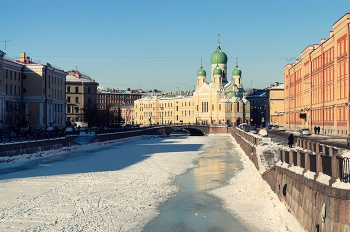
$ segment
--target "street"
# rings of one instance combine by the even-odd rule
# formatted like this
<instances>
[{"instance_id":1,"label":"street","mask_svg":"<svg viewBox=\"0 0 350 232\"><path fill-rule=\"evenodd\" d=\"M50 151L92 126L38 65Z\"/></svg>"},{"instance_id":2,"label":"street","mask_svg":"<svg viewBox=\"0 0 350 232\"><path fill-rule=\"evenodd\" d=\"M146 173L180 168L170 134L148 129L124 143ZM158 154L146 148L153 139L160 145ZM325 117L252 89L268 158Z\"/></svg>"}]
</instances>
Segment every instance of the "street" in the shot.
<instances>
[{"instance_id":1,"label":"street","mask_svg":"<svg viewBox=\"0 0 350 232\"><path fill-rule=\"evenodd\" d=\"M310 140L314 142L317 142L331 146L337 147L342 149L349 150L350 146L347 145L346 141L346 137L343 137L330 135L316 134L318 135L313 134L309 136L300 136L298 132L297 131L293 131L294 137L294 142L295 144L298 138L299 138L307 140ZM268 136L272 138L272 139L276 141L280 141L282 144L287 146L288 141L288 137L291 132L292 131L278 131L268 130Z\"/></svg>"}]
</instances>

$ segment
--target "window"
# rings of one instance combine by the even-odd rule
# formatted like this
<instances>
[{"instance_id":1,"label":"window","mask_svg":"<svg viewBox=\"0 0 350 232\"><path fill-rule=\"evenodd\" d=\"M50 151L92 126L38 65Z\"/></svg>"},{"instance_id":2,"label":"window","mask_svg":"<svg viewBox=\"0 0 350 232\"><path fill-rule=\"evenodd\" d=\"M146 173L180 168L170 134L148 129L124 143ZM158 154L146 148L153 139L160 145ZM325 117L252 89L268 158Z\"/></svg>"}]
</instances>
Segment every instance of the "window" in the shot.
<instances>
[{"instance_id":1,"label":"window","mask_svg":"<svg viewBox=\"0 0 350 232\"><path fill-rule=\"evenodd\" d=\"M88 93L91 93L91 87L88 87Z\"/></svg>"},{"instance_id":2,"label":"window","mask_svg":"<svg viewBox=\"0 0 350 232\"><path fill-rule=\"evenodd\" d=\"M77 87L75 87L75 93L78 93L79 92L79 88Z\"/></svg>"},{"instance_id":3,"label":"window","mask_svg":"<svg viewBox=\"0 0 350 232\"><path fill-rule=\"evenodd\" d=\"M23 88L23 93L26 93L26 88Z\"/></svg>"},{"instance_id":4,"label":"window","mask_svg":"<svg viewBox=\"0 0 350 232\"><path fill-rule=\"evenodd\" d=\"M67 97L67 102L70 102L71 100L71 98L69 97Z\"/></svg>"},{"instance_id":5,"label":"window","mask_svg":"<svg viewBox=\"0 0 350 232\"><path fill-rule=\"evenodd\" d=\"M75 103L79 103L79 97L76 97L75 99Z\"/></svg>"},{"instance_id":6,"label":"window","mask_svg":"<svg viewBox=\"0 0 350 232\"><path fill-rule=\"evenodd\" d=\"M67 86L67 92L70 93L71 91L71 87L69 86Z\"/></svg>"}]
</instances>

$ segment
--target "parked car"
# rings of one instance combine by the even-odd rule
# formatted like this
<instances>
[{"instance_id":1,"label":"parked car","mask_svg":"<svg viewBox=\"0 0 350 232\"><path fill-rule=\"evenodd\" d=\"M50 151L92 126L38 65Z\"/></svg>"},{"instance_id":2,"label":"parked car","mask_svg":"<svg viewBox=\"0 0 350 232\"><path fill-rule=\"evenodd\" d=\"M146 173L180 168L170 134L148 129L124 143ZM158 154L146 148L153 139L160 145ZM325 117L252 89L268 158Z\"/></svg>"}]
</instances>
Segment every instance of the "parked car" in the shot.
<instances>
[{"instance_id":1,"label":"parked car","mask_svg":"<svg viewBox=\"0 0 350 232\"><path fill-rule=\"evenodd\" d=\"M258 133L259 135L263 137L267 137L268 135L267 130L263 128L261 128Z\"/></svg>"},{"instance_id":2,"label":"parked car","mask_svg":"<svg viewBox=\"0 0 350 232\"><path fill-rule=\"evenodd\" d=\"M47 127L46 132L51 132L55 131L55 128L53 127Z\"/></svg>"},{"instance_id":3,"label":"parked car","mask_svg":"<svg viewBox=\"0 0 350 232\"><path fill-rule=\"evenodd\" d=\"M284 126L278 126L278 129L276 130L281 131L285 131L285 130Z\"/></svg>"},{"instance_id":4,"label":"parked car","mask_svg":"<svg viewBox=\"0 0 350 232\"><path fill-rule=\"evenodd\" d=\"M253 134L257 134L258 133L256 127L252 126L251 125L249 132Z\"/></svg>"},{"instance_id":5,"label":"parked car","mask_svg":"<svg viewBox=\"0 0 350 232\"><path fill-rule=\"evenodd\" d=\"M30 134L34 136L35 135L40 135L42 133L42 129L38 128L33 128L32 130L31 128L31 133Z\"/></svg>"},{"instance_id":6,"label":"parked car","mask_svg":"<svg viewBox=\"0 0 350 232\"><path fill-rule=\"evenodd\" d=\"M87 130L87 128L85 127L81 127L80 126L79 131L86 132Z\"/></svg>"},{"instance_id":7,"label":"parked car","mask_svg":"<svg viewBox=\"0 0 350 232\"><path fill-rule=\"evenodd\" d=\"M65 130L65 134L68 135L70 135L74 133L75 129L72 127L67 127Z\"/></svg>"},{"instance_id":8,"label":"parked car","mask_svg":"<svg viewBox=\"0 0 350 232\"><path fill-rule=\"evenodd\" d=\"M299 130L300 134L300 136L311 135L311 131L307 128L303 128Z\"/></svg>"},{"instance_id":9,"label":"parked car","mask_svg":"<svg viewBox=\"0 0 350 232\"><path fill-rule=\"evenodd\" d=\"M0 131L0 135L6 137L10 137L10 136L14 137L17 135L11 130L1 129Z\"/></svg>"}]
</instances>

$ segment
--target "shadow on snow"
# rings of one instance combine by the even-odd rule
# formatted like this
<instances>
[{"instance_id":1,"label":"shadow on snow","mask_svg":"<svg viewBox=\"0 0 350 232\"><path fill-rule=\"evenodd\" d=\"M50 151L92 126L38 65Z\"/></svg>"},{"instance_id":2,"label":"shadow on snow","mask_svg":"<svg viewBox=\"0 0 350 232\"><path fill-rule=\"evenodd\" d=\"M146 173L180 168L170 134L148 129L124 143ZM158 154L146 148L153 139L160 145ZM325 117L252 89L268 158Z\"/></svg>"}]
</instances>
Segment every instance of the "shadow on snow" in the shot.
<instances>
[{"instance_id":1,"label":"shadow on snow","mask_svg":"<svg viewBox=\"0 0 350 232\"><path fill-rule=\"evenodd\" d=\"M149 158L151 154L158 153L170 153L165 155L172 155L171 152L179 152L198 151L203 144L177 144L176 141L183 138L170 139L168 138L148 138L146 139L137 139L124 142L104 145L99 145L88 150L73 151L69 153L61 154L49 157L37 159L27 162L23 165L11 168L6 168L0 169L0 180L7 180L15 178L23 178L72 174L95 172L103 172L120 170L134 164Z\"/></svg>"}]
</instances>

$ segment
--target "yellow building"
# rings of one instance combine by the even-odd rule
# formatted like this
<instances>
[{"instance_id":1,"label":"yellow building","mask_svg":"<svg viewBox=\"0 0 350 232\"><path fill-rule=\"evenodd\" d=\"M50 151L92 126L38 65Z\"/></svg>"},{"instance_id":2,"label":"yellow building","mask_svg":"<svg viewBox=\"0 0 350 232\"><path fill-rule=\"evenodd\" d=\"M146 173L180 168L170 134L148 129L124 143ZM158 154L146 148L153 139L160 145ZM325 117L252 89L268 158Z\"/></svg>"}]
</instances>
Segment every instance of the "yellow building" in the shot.
<instances>
[{"instance_id":1,"label":"yellow building","mask_svg":"<svg viewBox=\"0 0 350 232\"><path fill-rule=\"evenodd\" d=\"M26 110L23 106L22 85L23 69L23 65L11 60L4 57L5 53L0 50L0 127L9 127L13 129L20 127L25 127L27 123L26 122L28 118L28 114L26 114Z\"/></svg>"},{"instance_id":2,"label":"yellow building","mask_svg":"<svg viewBox=\"0 0 350 232\"><path fill-rule=\"evenodd\" d=\"M333 28L328 39L321 39L321 43L311 45L305 48L301 53L300 58L293 64L286 65L284 69L285 97L286 128L296 130L303 127L308 127L311 131L315 126L320 128L321 133L344 136L349 133L350 122L349 105L350 101L349 82L349 67L350 49L349 45L350 27L350 13L347 13L333 24Z\"/></svg>"},{"instance_id":3,"label":"yellow building","mask_svg":"<svg viewBox=\"0 0 350 232\"><path fill-rule=\"evenodd\" d=\"M206 125L210 124L235 125L250 121L250 104L245 98L242 84L241 71L238 66L233 70L231 78L227 78L227 56L222 50L219 43L217 48L211 57L211 79L209 82L206 77L206 72L201 65L197 73L197 84L194 92L190 94L184 94L156 96L148 96L134 102L135 112L135 123L143 125L158 124L199 124Z\"/></svg>"},{"instance_id":4,"label":"yellow building","mask_svg":"<svg viewBox=\"0 0 350 232\"><path fill-rule=\"evenodd\" d=\"M274 86L269 87L267 93L268 93L269 111L269 119L270 125L276 125L285 126L285 119L284 108L285 110L284 103L284 84L279 84L279 83Z\"/></svg>"},{"instance_id":5,"label":"yellow building","mask_svg":"<svg viewBox=\"0 0 350 232\"><path fill-rule=\"evenodd\" d=\"M48 63L44 64L40 64L32 61L24 52L21 52L19 60L12 60L4 58L4 53L2 53L0 61L1 72L0 81L0 105L2 117L0 121L2 126L14 128L23 127L39 127L44 128L50 126L65 127L65 79L66 73L63 71L54 67ZM21 121L14 122L9 119L12 114L12 118L21 117Z\"/></svg>"}]
</instances>

